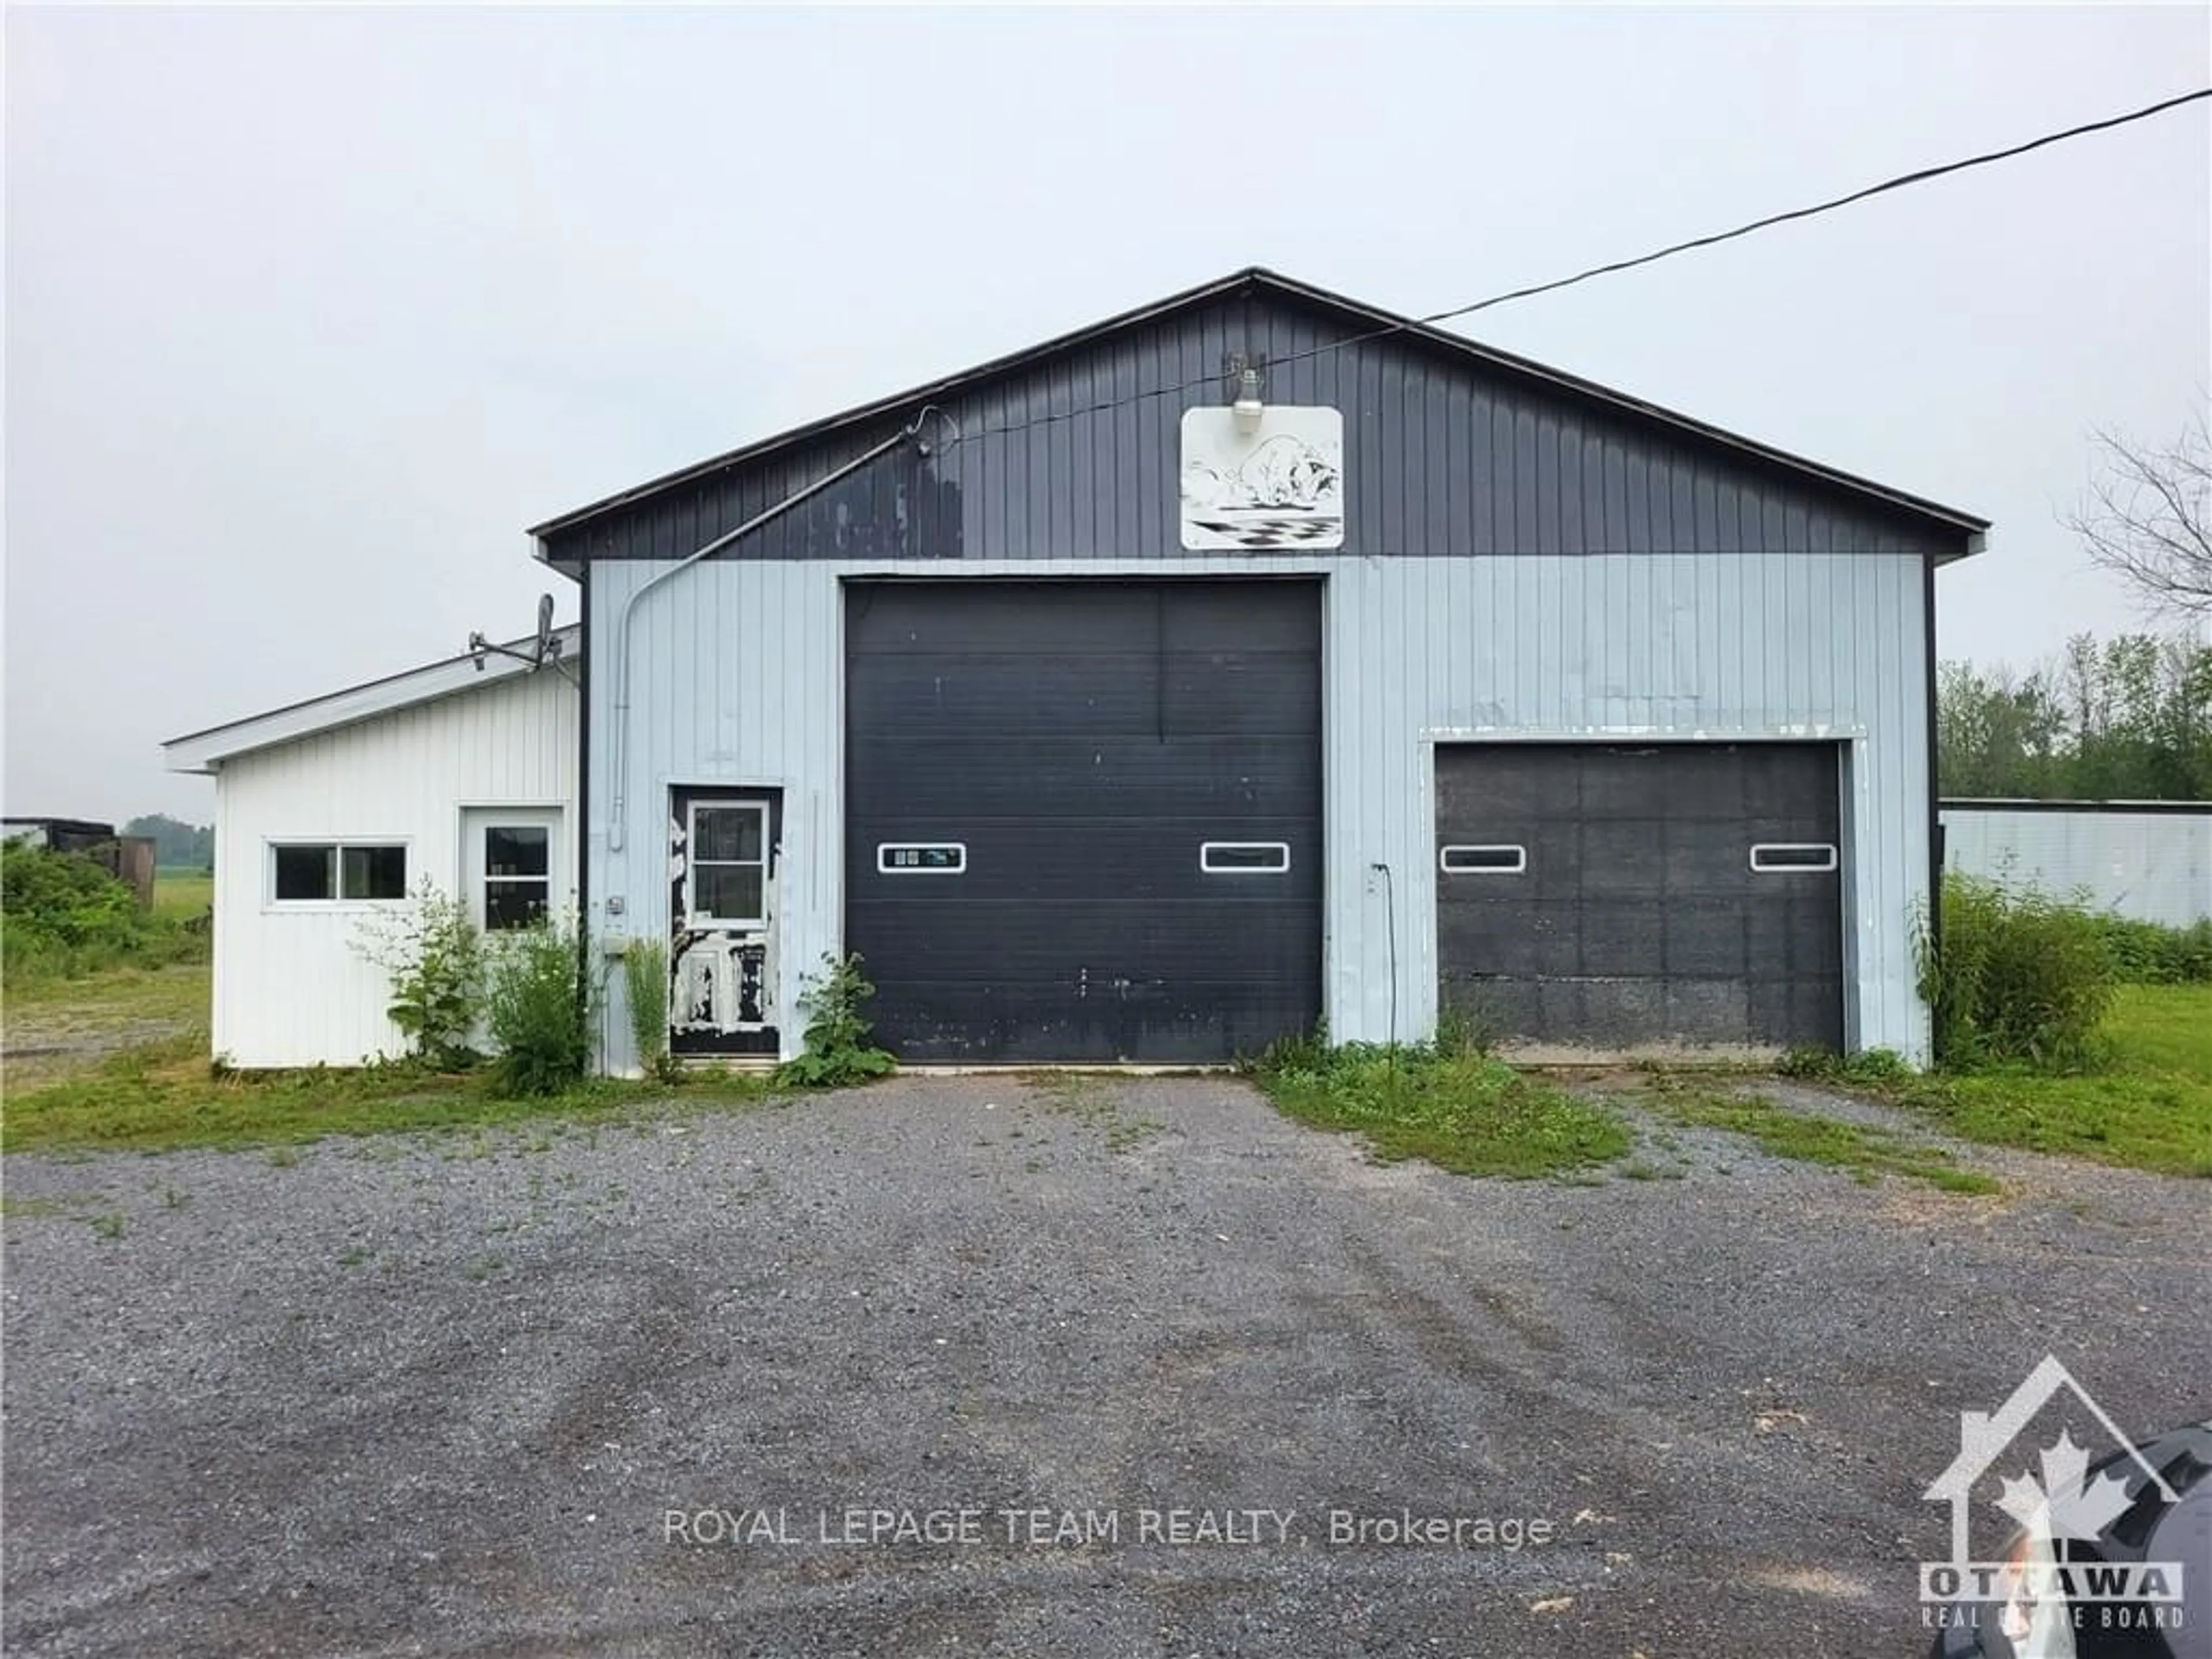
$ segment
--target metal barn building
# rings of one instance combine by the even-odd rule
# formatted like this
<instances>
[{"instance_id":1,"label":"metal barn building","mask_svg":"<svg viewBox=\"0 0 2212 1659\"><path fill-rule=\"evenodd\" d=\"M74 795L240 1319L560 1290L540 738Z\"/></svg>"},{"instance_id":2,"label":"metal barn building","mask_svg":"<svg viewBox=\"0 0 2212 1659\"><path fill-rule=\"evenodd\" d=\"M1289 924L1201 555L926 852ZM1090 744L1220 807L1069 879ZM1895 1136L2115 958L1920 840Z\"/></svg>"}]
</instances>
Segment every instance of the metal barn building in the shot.
<instances>
[{"instance_id":1,"label":"metal barn building","mask_svg":"<svg viewBox=\"0 0 2212 1659\"><path fill-rule=\"evenodd\" d=\"M1931 681L1935 570L1980 548L1984 520L1770 448L1544 368L1256 269L652 482L538 526L539 556L582 585L585 673L579 896L607 952L635 936L672 941L677 1051L791 1055L800 1045L802 981L828 952L858 951L876 983L878 1037L908 1062L1220 1061L1317 1022L1344 1041L1422 1038L1448 1007L1496 1033L1544 1046L1832 1044L1927 1052L1908 941L1935 859ZM618 1008L603 1032L611 1070L632 1063Z\"/></svg>"}]
</instances>

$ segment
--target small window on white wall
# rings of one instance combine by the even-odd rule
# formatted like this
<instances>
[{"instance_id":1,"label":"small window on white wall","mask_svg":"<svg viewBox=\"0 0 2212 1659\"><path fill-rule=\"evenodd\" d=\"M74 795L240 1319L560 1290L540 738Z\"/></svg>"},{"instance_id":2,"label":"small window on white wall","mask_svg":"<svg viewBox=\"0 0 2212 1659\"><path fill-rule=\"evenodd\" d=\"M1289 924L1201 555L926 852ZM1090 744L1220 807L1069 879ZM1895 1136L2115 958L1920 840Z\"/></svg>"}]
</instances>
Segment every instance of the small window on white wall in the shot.
<instances>
[{"instance_id":1,"label":"small window on white wall","mask_svg":"<svg viewBox=\"0 0 2212 1659\"><path fill-rule=\"evenodd\" d=\"M400 900L405 898L407 889L407 851L404 843L280 843L271 846L271 896L277 904Z\"/></svg>"}]
</instances>

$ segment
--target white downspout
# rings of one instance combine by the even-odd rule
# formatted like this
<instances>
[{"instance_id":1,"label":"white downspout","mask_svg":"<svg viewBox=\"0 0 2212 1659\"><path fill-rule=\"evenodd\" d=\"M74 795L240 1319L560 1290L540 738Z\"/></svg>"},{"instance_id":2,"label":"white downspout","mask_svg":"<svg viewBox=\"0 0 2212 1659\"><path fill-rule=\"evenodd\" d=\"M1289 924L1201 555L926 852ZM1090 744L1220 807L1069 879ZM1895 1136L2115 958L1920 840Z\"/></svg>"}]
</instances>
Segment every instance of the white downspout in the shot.
<instances>
[{"instance_id":1,"label":"white downspout","mask_svg":"<svg viewBox=\"0 0 2212 1659\"><path fill-rule=\"evenodd\" d=\"M613 633L615 693L610 762L612 772L610 817L607 826L609 851L623 850L626 798L627 729L629 704L629 625L639 601L665 582L764 525L902 443L917 437L929 415L950 420L933 405L926 406L893 437L872 447L652 576L628 596L617 617Z\"/></svg>"}]
</instances>

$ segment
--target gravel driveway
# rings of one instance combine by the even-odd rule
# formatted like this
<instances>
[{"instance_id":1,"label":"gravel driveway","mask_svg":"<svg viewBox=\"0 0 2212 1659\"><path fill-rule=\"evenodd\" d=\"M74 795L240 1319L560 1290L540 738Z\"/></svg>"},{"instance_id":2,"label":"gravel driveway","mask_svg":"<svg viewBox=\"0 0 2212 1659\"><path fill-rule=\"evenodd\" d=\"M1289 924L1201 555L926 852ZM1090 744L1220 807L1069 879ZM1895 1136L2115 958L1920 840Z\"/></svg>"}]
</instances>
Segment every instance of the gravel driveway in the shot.
<instances>
[{"instance_id":1,"label":"gravel driveway","mask_svg":"<svg viewBox=\"0 0 2212 1659\"><path fill-rule=\"evenodd\" d=\"M1955 1452L1961 1407L1993 1407L2052 1350L2124 1424L2163 1426L2207 1409L2205 1186L2035 1159L2002 1159L2014 1195L1965 1199L1763 1159L1740 1141L1683 1137L1672 1179L1503 1183L1368 1163L1355 1141L1298 1128L1231 1080L916 1079L778 1108L599 1129L335 1141L300 1152L7 1159L4 1626L10 1654L1867 1654L1924 1651L1913 1563L1947 1547L1945 1513L1919 1494ZM1405 1513L1443 1519L1446 1541L1390 1541Z\"/></svg>"}]
</instances>

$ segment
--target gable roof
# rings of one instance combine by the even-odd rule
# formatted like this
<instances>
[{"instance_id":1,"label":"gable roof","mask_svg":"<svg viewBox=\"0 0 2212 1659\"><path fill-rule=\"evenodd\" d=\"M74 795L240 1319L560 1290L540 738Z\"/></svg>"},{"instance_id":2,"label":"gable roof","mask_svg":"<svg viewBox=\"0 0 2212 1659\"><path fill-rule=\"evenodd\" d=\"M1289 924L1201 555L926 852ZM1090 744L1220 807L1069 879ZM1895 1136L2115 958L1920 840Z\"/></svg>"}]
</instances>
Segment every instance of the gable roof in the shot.
<instances>
[{"instance_id":1,"label":"gable roof","mask_svg":"<svg viewBox=\"0 0 2212 1659\"><path fill-rule=\"evenodd\" d=\"M482 657L468 653L167 740L162 745L165 768L173 772L211 774L226 760L404 708L504 681L537 670L501 651L523 652L536 645L535 635L496 646ZM581 630L573 624L554 630L558 662L578 661Z\"/></svg>"},{"instance_id":2,"label":"gable roof","mask_svg":"<svg viewBox=\"0 0 2212 1659\"><path fill-rule=\"evenodd\" d=\"M546 538L731 468L958 392L1115 334L1224 298L1272 295L1326 312L1358 328L1421 342L1503 377L1568 395L1701 444L1717 446L1915 517L1969 539L1969 550L1978 550L1989 520L1779 449L1577 376L1255 265L979 365L697 462L547 520L529 530L544 558Z\"/></svg>"}]
</instances>

